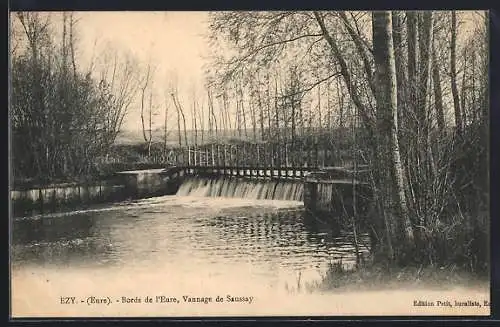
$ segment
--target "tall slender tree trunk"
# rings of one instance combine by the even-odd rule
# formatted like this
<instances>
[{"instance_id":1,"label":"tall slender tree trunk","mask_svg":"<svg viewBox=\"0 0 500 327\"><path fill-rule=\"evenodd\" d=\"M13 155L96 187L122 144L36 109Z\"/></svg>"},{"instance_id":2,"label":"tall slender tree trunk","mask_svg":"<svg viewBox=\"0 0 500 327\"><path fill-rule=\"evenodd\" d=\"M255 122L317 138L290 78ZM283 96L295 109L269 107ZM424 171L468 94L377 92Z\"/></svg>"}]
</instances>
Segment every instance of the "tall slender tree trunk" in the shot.
<instances>
[{"instance_id":1,"label":"tall slender tree trunk","mask_svg":"<svg viewBox=\"0 0 500 327\"><path fill-rule=\"evenodd\" d=\"M223 105L226 117L227 126L228 132L231 132L232 130L232 126L231 119L228 107L227 95L225 90L224 89L223 96ZM229 133L228 135L230 135Z\"/></svg>"},{"instance_id":2,"label":"tall slender tree trunk","mask_svg":"<svg viewBox=\"0 0 500 327\"><path fill-rule=\"evenodd\" d=\"M254 106L252 102L250 101L249 105L250 107L251 116L252 128L253 136L252 136L254 143L257 141L257 133L256 111Z\"/></svg>"},{"instance_id":3,"label":"tall slender tree trunk","mask_svg":"<svg viewBox=\"0 0 500 327\"><path fill-rule=\"evenodd\" d=\"M246 117L246 113L244 103L244 99L245 99L242 85L240 85L241 99L240 107L242 115L243 121L243 126L246 140L247 138L248 140L247 122Z\"/></svg>"},{"instance_id":4,"label":"tall slender tree trunk","mask_svg":"<svg viewBox=\"0 0 500 327\"><path fill-rule=\"evenodd\" d=\"M425 11L420 13L419 30L420 39L419 40L419 65L418 112L418 139L420 170L419 174L425 178L422 183L426 188L434 179L435 169L434 165L430 139L430 117L428 101L428 96L430 92L431 60L433 32L433 15L432 11ZM424 203L424 213L421 217L420 223L421 227L426 225L426 218L429 214L431 207L430 199L425 197L430 193L426 189L424 198L420 200Z\"/></svg>"},{"instance_id":5,"label":"tall slender tree trunk","mask_svg":"<svg viewBox=\"0 0 500 327\"><path fill-rule=\"evenodd\" d=\"M471 104L471 112L473 116L471 117L471 121L476 122L477 120L477 98L476 77L476 62L477 58L475 50L472 50L471 61L471 97L472 95Z\"/></svg>"},{"instance_id":6,"label":"tall slender tree trunk","mask_svg":"<svg viewBox=\"0 0 500 327\"><path fill-rule=\"evenodd\" d=\"M196 100L194 96L193 95L192 114L192 127L194 131L194 145L197 146L198 144L198 132L197 119L198 114L197 113L197 109Z\"/></svg>"},{"instance_id":7,"label":"tall slender tree trunk","mask_svg":"<svg viewBox=\"0 0 500 327\"><path fill-rule=\"evenodd\" d=\"M212 117L212 121L215 129L215 138L218 139L218 126L217 119L215 114L212 96L210 90L207 90L208 98L209 109L209 113Z\"/></svg>"},{"instance_id":8,"label":"tall slender tree trunk","mask_svg":"<svg viewBox=\"0 0 500 327\"><path fill-rule=\"evenodd\" d=\"M404 35L403 24L403 20L402 15L400 11L392 11L392 17L393 39L395 56L396 70L397 83L398 109L398 122L402 121L405 114L406 114L405 105L406 96L405 92L406 88L406 76L405 72L406 70L404 58L403 33Z\"/></svg>"},{"instance_id":9,"label":"tall slender tree trunk","mask_svg":"<svg viewBox=\"0 0 500 327\"><path fill-rule=\"evenodd\" d=\"M390 174L388 180L394 200L394 208L386 208L395 215L395 221L396 229L391 232L395 247L397 256L404 256L413 245L414 240L413 229L408 213L405 191L403 172L399 149L397 113L397 82L392 33L392 20L390 11L376 11L372 14L373 48L376 68L377 102L377 115L378 137L382 163L388 163ZM401 257L397 259L407 259Z\"/></svg>"},{"instance_id":10,"label":"tall slender tree trunk","mask_svg":"<svg viewBox=\"0 0 500 327\"><path fill-rule=\"evenodd\" d=\"M341 129L343 129L344 125L344 99L342 91L342 87L340 79L337 79L337 90L338 108L339 112L338 117L338 127Z\"/></svg>"},{"instance_id":11,"label":"tall slender tree trunk","mask_svg":"<svg viewBox=\"0 0 500 327\"><path fill-rule=\"evenodd\" d=\"M271 100L270 81L270 77L268 73L266 81L267 86L266 91L266 106L267 110L268 128L268 141L270 141L272 137L271 134L272 129L271 106Z\"/></svg>"},{"instance_id":12,"label":"tall slender tree trunk","mask_svg":"<svg viewBox=\"0 0 500 327\"><path fill-rule=\"evenodd\" d=\"M153 97L153 93L154 92L150 91L149 104L149 129L147 145L148 155L149 159L151 156L152 136L152 115Z\"/></svg>"},{"instance_id":13,"label":"tall slender tree trunk","mask_svg":"<svg viewBox=\"0 0 500 327\"><path fill-rule=\"evenodd\" d=\"M201 144L204 144L205 136L205 128L204 111L204 107L203 102L200 107L200 110L198 114L201 137Z\"/></svg>"},{"instance_id":14,"label":"tall slender tree trunk","mask_svg":"<svg viewBox=\"0 0 500 327\"><path fill-rule=\"evenodd\" d=\"M438 127L439 131L444 132L445 130L444 112L442 91L441 86L441 81L439 67L437 60L436 53L436 48L434 44L432 52L432 72L433 82L434 98L436 113Z\"/></svg>"},{"instance_id":15,"label":"tall slender tree trunk","mask_svg":"<svg viewBox=\"0 0 500 327\"><path fill-rule=\"evenodd\" d=\"M451 87L452 91L454 108L455 118L456 131L460 136L462 133L463 125L461 112L459 95L458 91L457 82L456 59L456 52L457 30L457 23L456 12L452 10L451 15L451 32L450 53Z\"/></svg>"},{"instance_id":16,"label":"tall slender tree trunk","mask_svg":"<svg viewBox=\"0 0 500 327\"><path fill-rule=\"evenodd\" d=\"M168 129L167 131L168 115L169 107L167 101L165 101L164 120L164 155L166 159L167 151L167 139L168 133L167 135ZM167 100L168 98L164 99Z\"/></svg>"},{"instance_id":17,"label":"tall slender tree trunk","mask_svg":"<svg viewBox=\"0 0 500 327\"><path fill-rule=\"evenodd\" d=\"M408 11L406 17L407 15L407 21L406 19L407 26L408 68L409 97L409 101L408 105L411 106L411 110L413 110L416 114L417 99L418 81L417 77L418 57L418 28L417 30L418 22L418 12Z\"/></svg>"},{"instance_id":18,"label":"tall slender tree trunk","mask_svg":"<svg viewBox=\"0 0 500 327\"><path fill-rule=\"evenodd\" d=\"M148 62L146 74L145 78L144 83L141 88L141 109L140 113L142 130L144 142L148 142L148 138L146 134L145 111L145 102L144 104L146 93L146 88L147 90L149 84L151 71L151 67L149 63Z\"/></svg>"},{"instance_id":19,"label":"tall slender tree trunk","mask_svg":"<svg viewBox=\"0 0 500 327\"><path fill-rule=\"evenodd\" d=\"M265 139L264 119L264 112L262 100L261 98L260 87L259 88L257 92L258 99L259 115L260 127L261 141L264 141ZM259 86L260 85L260 81L258 77Z\"/></svg>"},{"instance_id":20,"label":"tall slender tree trunk","mask_svg":"<svg viewBox=\"0 0 500 327\"><path fill-rule=\"evenodd\" d=\"M172 100L176 109L177 114L178 140L179 148L182 148L182 143L181 124L181 116L179 108L176 102L175 96L174 93L171 94Z\"/></svg>"},{"instance_id":21,"label":"tall slender tree trunk","mask_svg":"<svg viewBox=\"0 0 500 327\"><path fill-rule=\"evenodd\" d=\"M70 25L69 40L70 44L71 58L73 70L73 72L75 80L76 80L77 74L76 61L75 57L76 57L75 49L75 45L74 26L75 26L74 15L73 13L70 13Z\"/></svg>"},{"instance_id":22,"label":"tall slender tree trunk","mask_svg":"<svg viewBox=\"0 0 500 327\"><path fill-rule=\"evenodd\" d=\"M468 67L467 63L468 63L467 57L468 53L467 52L467 48L465 48L463 54L464 61L463 66L462 80L461 95L460 99L461 101L462 121L464 129L467 124L467 112L466 103L468 90L467 89L467 83L468 79L467 72Z\"/></svg>"},{"instance_id":23,"label":"tall slender tree trunk","mask_svg":"<svg viewBox=\"0 0 500 327\"><path fill-rule=\"evenodd\" d=\"M179 110L181 114L183 125L184 135L184 139L185 145L188 145L187 128L186 123L186 119L184 113L184 112L180 103L178 99L179 98L176 98Z\"/></svg>"}]
</instances>

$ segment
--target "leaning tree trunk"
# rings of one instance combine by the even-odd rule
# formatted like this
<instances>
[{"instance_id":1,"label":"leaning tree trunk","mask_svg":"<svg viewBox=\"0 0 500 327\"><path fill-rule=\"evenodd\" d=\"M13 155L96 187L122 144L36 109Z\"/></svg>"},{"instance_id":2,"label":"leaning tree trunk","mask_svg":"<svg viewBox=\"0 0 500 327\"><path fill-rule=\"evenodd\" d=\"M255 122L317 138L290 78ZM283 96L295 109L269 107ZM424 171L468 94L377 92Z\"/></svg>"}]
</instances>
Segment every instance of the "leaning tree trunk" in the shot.
<instances>
[{"instance_id":1,"label":"leaning tree trunk","mask_svg":"<svg viewBox=\"0 0 500 327\"><path fill-rule=\"evenodd\" d=\"M383 167L382 163L391 170L386 176L385 182L389 185L394 204L392 207L386 208L390 216L395 215L393 222L395 228L392 232L392 243L395 251L394 255L400 260L405 260L405 254L409 254L414 243L412 225L409 218L404 188L403 168L400 157L398 137L396 69L392 33L392 20L390 11L378 11L372 13L373 47L376 70L376 85L378 89L376 94L377 106L377 116L378 144L380 151L379 167Z\"/></svg>"},{"instance_id":2,"label":"leaning tree trunk","mask_svg":"<svg viewBox=\"0 0 500 327\"><path fill-rule=\"evenodd\" d=\"M457 27L456 12L452 11L451 15L452 25L451 27L450 60L451 87L452 91L454 107L455 118L456 130L459 135L461 135L463 126L461 111L460 106L460 101L458 91L457 82L456 59L456 51L457 31Z\"/></svg>"}]
</instances>

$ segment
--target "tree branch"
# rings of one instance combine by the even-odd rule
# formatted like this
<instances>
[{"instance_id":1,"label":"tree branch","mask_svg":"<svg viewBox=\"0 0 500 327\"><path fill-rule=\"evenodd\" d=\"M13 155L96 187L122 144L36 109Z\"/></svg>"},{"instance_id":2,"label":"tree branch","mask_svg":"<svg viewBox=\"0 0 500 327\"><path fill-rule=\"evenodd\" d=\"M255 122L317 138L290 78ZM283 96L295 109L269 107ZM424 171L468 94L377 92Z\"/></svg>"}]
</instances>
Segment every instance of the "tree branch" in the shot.
<instances>
[{"instance_id":1,"label":"tree branch","mask_svg":"<svg viewBox=\"0 0 500 327\"><path fill-rule=\"evenodd\" d=\"M310 37L319 37L324 36L321 34L307 34L299 36L290 39L273 42L263 45L255 49L254 49L241 58L235 59L232 63L245 61L246 60L252 56L265 49L268 48L278 45L282 45L284 44L293 42L303 38Z\"/></svg>"},{"instance_id":2,"label":"tree branch","mask_svg":"<svg viewBox=\"0 0 500 327\"><path fill-rule=\"evenodd\" d=\"M340 67L340 72L343 77L348 89L350 95L352 100L358 109L365 123L368 127L370 129L370 133L374 133L373 120L365 109L354 86L352 82L351 75L347 67L347 64L335 41L329 33L326 27L323 19L319 13L315 10L314 15L323 34L325 39L331 47L333 54L337 61Z\"/></svg>"},{"instance_id":3,"label":"tree branch","mask_svg":"<svg viewBox=\"0 0 500 327\"><path fill-rule=\"evenodd\" d=\"M367 51L366 46L363 41L359 34L356 33L356 32L349 22L345 12L340 12L339 14L344 23L345 26L355 45L358 52L362 59L364 66L365 71L367 75L369 85L372 92L376 95L375 88L373 77L373 73L370 61L367 55Z\"/></svg>"}]
</instances>

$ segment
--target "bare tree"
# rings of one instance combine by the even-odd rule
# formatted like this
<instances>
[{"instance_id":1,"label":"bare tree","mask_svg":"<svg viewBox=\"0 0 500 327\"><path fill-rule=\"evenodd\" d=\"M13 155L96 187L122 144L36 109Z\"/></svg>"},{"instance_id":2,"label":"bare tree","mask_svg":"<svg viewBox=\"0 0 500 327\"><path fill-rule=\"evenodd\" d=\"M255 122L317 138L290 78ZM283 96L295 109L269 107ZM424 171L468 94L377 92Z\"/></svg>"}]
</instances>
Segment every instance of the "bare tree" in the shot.
<instances>
[{"instance_id":1,"label":"bare tree","mask_svg":"<svg viewBox=\"0 0 500 327\"><path fill-rule=\"evenodd\" d=\"M394 193L397 218L397 229L393 233L404 236L402 242L394 242L393 244L402 247L396 252L405 251L414 246L413 234L413 230L411 222L409 218L406 200L403 173L399 150L397 115L397 94L396 71L392 34L392 24L391 13L388 11L377 11L372 13L373 25L373 37L374 55L376 70L376 78L378 87L377 98L377 109L378 133L380 138L379 145L382 149L383 162L390 162L391 187ZM401 256L405 253L397 253Z\"/></svg>"},{"instance_id":2,"label":"bare tree","mask_svg":"<svg viewBox=\"0 0 500 327\"><path fill-rule=\"evenodd\" d=\"M444 109L452 76L451 60L441 60L447 53L444 44L450 40L450 36L438 31L438 26L447 25L439 19L449 13L406 12L406 17L400 12L316 12L239 12L217 13L211 16L212 38L217 41L223 40L235 49L235 55L217 57L218 76L225 82L236 79L244 71L247 79L263 73L269 77L263 92L255 95L267 108L268 139L284 144L289 132L288 125L292 123L292 139L297 125L296 117L297 109L292 101L293 95L287 90L292 84L288 76L281 81L278 70L296 65L306 75L300 77L298 98L310 105L300 123L310 130L331 125L329 86L327 86L328 117L320 116L317 109L325 106L321 83L330 84L331 78L337 78L338 126L355 121L359 113L363 142L358 142L362 156L372 167L374 202L381 219L373 219L381 249L392 259L391 248L398 254L410 255L417 245L424 255L417 260L435 260L441 230L437 223L445 214L454 215L456 203L452 203L451 177L459 164L454 143L445 133L435 133L435 119L440 130L444 130L446 118ZM462 101L460 115L470 117L470 110L462 107L474 106L476 94L472 52L468 49L454 60L466 66L466 73L462 77ZM236 113L237 123L242 117L242 108L238 101ZM318 91L317 102L314 95L307 94L311 90ZM254 87L250 84L245 85L247 90ZM462 42L452 35L455 43ZM407 255L402 261L413 259Z\"/></svg>"},{"instance_id":3,"label":"bare tree","mask_svg":"<svg viewBox=\"0 0 500 327\"><path fill-rule=\"evenodd\" d=\"M462 129L463 125L461 111L460 106L460 102L457 84L456 58L456 51L457 29L457 23L456 12L452 10L451 15L451 31L450 54L450 66L451 86L453 97L456 130L459 135L462 134Z\"/></svg>"},{"instance_id":4,"label":"bare tree","mask_svg":"<svg viewBox=\"0 0 500 327\"><path fill-rule=\"evenodd\" d=\"M191 128L193 129L194 133L194 145L197 146L198 144L198 128L197 123L198 117L196 96L195 91L193 86L192 96L193 100L192 104L191 121L192 121Z\"/></svg>"},{"instance_id":5,"label":"bare tree","mask_svg":"<svg viewBox=\"0 0 500 327\"><path fill-rule=\"evenodd\" d=\"M164 97L164 127L163 133L164 153L164 157L166 158L167 153L168 135L168 127L169 109L169 105L168 94L169 93L165 92Z\"/></svg>"},{"instance_id":6,"label":"bare tree","mask_svg":"<svg viewBox=\"0 0 500 327\"><path fill-rule=\"evenodd\" d=\"M152 134L151 125L151 115L152 107L151 109L152 101L152 93L150 93L149 119L149 130L146 129L145 120L145 104L146 90L150 87L151 73L151 65L149 62L146 67L146 74L142 82L141 91L141 109L140 113L141 119L142 130L144 142L146 142L148 151L148 157L150 157L151 153Z\"/></svg>"},{"instance_id":7,"label":"bare tree","mask_svg":"<svg viewBox=\"0 0 500 327\"><path fill-rule=\"evenodd\" d=\"M208 99L209 113L210 117L211 115L212 120L215 130L215 138L218 139L218 125L213 102L211 91L208 88L207 91Z\"/></svg>"},{"instance_id":8,"label":"bare tree","mask_svg":"<svg viewBox=\"0 0 500 327\"><path fill-rule=\"evenodd\" d=\"M101 61L105 62L105 69L92 71L82 69L76 57L78 21L72 14L63 12L59 14L50 13L18 12L16 22L24 32L27 47L17 53L12 62L12 121L16 136L16 148L25 153L16 153L20 164L17 172L33 178L49 180L56 178L68 179L75 178L88 178L99 170L100 161L106 157L120 130L124 116L137 91L134 84L135 77L132 58L119 64L116 54L113 61L109 62L109 51L100 56ZM60 24L62 33L57 35L51 27ZM57 16L61 17L59 21L51 20Z\"/></svg>"},{"instance_id":9,"label":"bare tree","mask_svg":"<svg viewBox=\"0 0 500 327\"><path fill-rule=\"evenodd\" d=\"M436 110L437 124L441 132L445 131L444 110L443 99L441 85L441 80L439 68L436 51L436 43L434 40L433 44L432 55L432 77L434 94L435 108Z\"/></svg>"},{"instance_id":10,"label":"bare tree","mask_svg":"<svg viewBox=\"0 0 500 327\"><path fill-rule=\"evenodd\" d=\"M177 89L175 89L175 93L171 94L174 105L176 107L178 115L178 119L179 139L179 145L181 146L182 142L181 144L180 137L181 139L180 123L179 114L182 119L184 136L184 143L187 147L188 143L187 131L186 120L185 115L180 102L178 98Z\"/></svg>"}]
</instances>

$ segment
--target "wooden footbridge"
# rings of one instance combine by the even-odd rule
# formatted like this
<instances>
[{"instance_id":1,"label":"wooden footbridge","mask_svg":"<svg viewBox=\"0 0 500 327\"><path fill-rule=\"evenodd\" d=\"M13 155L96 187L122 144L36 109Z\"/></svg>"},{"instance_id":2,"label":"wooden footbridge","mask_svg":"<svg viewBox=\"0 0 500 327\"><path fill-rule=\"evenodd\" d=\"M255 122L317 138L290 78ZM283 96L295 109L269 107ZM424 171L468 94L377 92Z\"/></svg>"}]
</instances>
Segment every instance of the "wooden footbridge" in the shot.
<instances>
[{"instance_id":1,"label":"wooden footbridge","mask_svg":"<svg viewBox=\"0 0 500 327\"><path fill-rule=\"evenodd\" d=\"M210 145L203 147L187 147L175 154L173 161L159 173L174 185L180 185L186 177L212 178L239 178L247 180L269 180L281 183L302 183L304 191L303 200L306 207L312 210L323 211L332 211L336 208L363 204L370 195L369 170L367 165L353 165L347 160L340 160L334 150L315 147L310 147L306 149L291 151L291 147L277 147L265 144L245 144L241 145ZM357 197L357 201L352 200Z\"/></svg>"},{"instance_id":2,"label":"wooden footbridge","mask_svg":"<svg viewBox=\"0 0 500 327\"><path fill-rule=\"evenodd\" d=\"M339 206L335 203L340 198L344 204L359 196L370 192L369 173L368 167L360 165L354 168L347 160L340 160L335 150L314 147L302 148L262 144L244 145L210 145L202 147L185 147L170 154L171 160L164 160L159 164L164 168L120 171L108 180L88 185L56 185L11 191L11 196L18 206L24 208L44 208L48 205L59 203L63 204L115 201L130 198L140 198L175 194L188 177L207 179L230 179L232 184L247 183L252 180L257 184L284 188L291 183L299 185L303 192L302 199L306 207L312 210L324 210L329 211Z\"/></svg>"},{"instance_id":3,"label":"wooden footbridge","mask_svg":"<svg viewBox=\"0 0 500 327\"><path fill-rule=\"evenodd\" d=\"M367 165L353 165L352 160L344 158L336 150L326 146L321 147L317 145L297 144L292 145L285 143L280 145L272 144L245 143L243 144L213 144L201 146L189 146L170 151L168 163L165 168L165 174L175 174L195 176L219 176L255 178L294 179L305 179L334 183L354 182L363 183L367 182Z\"/></svg>"}]
</instances>

